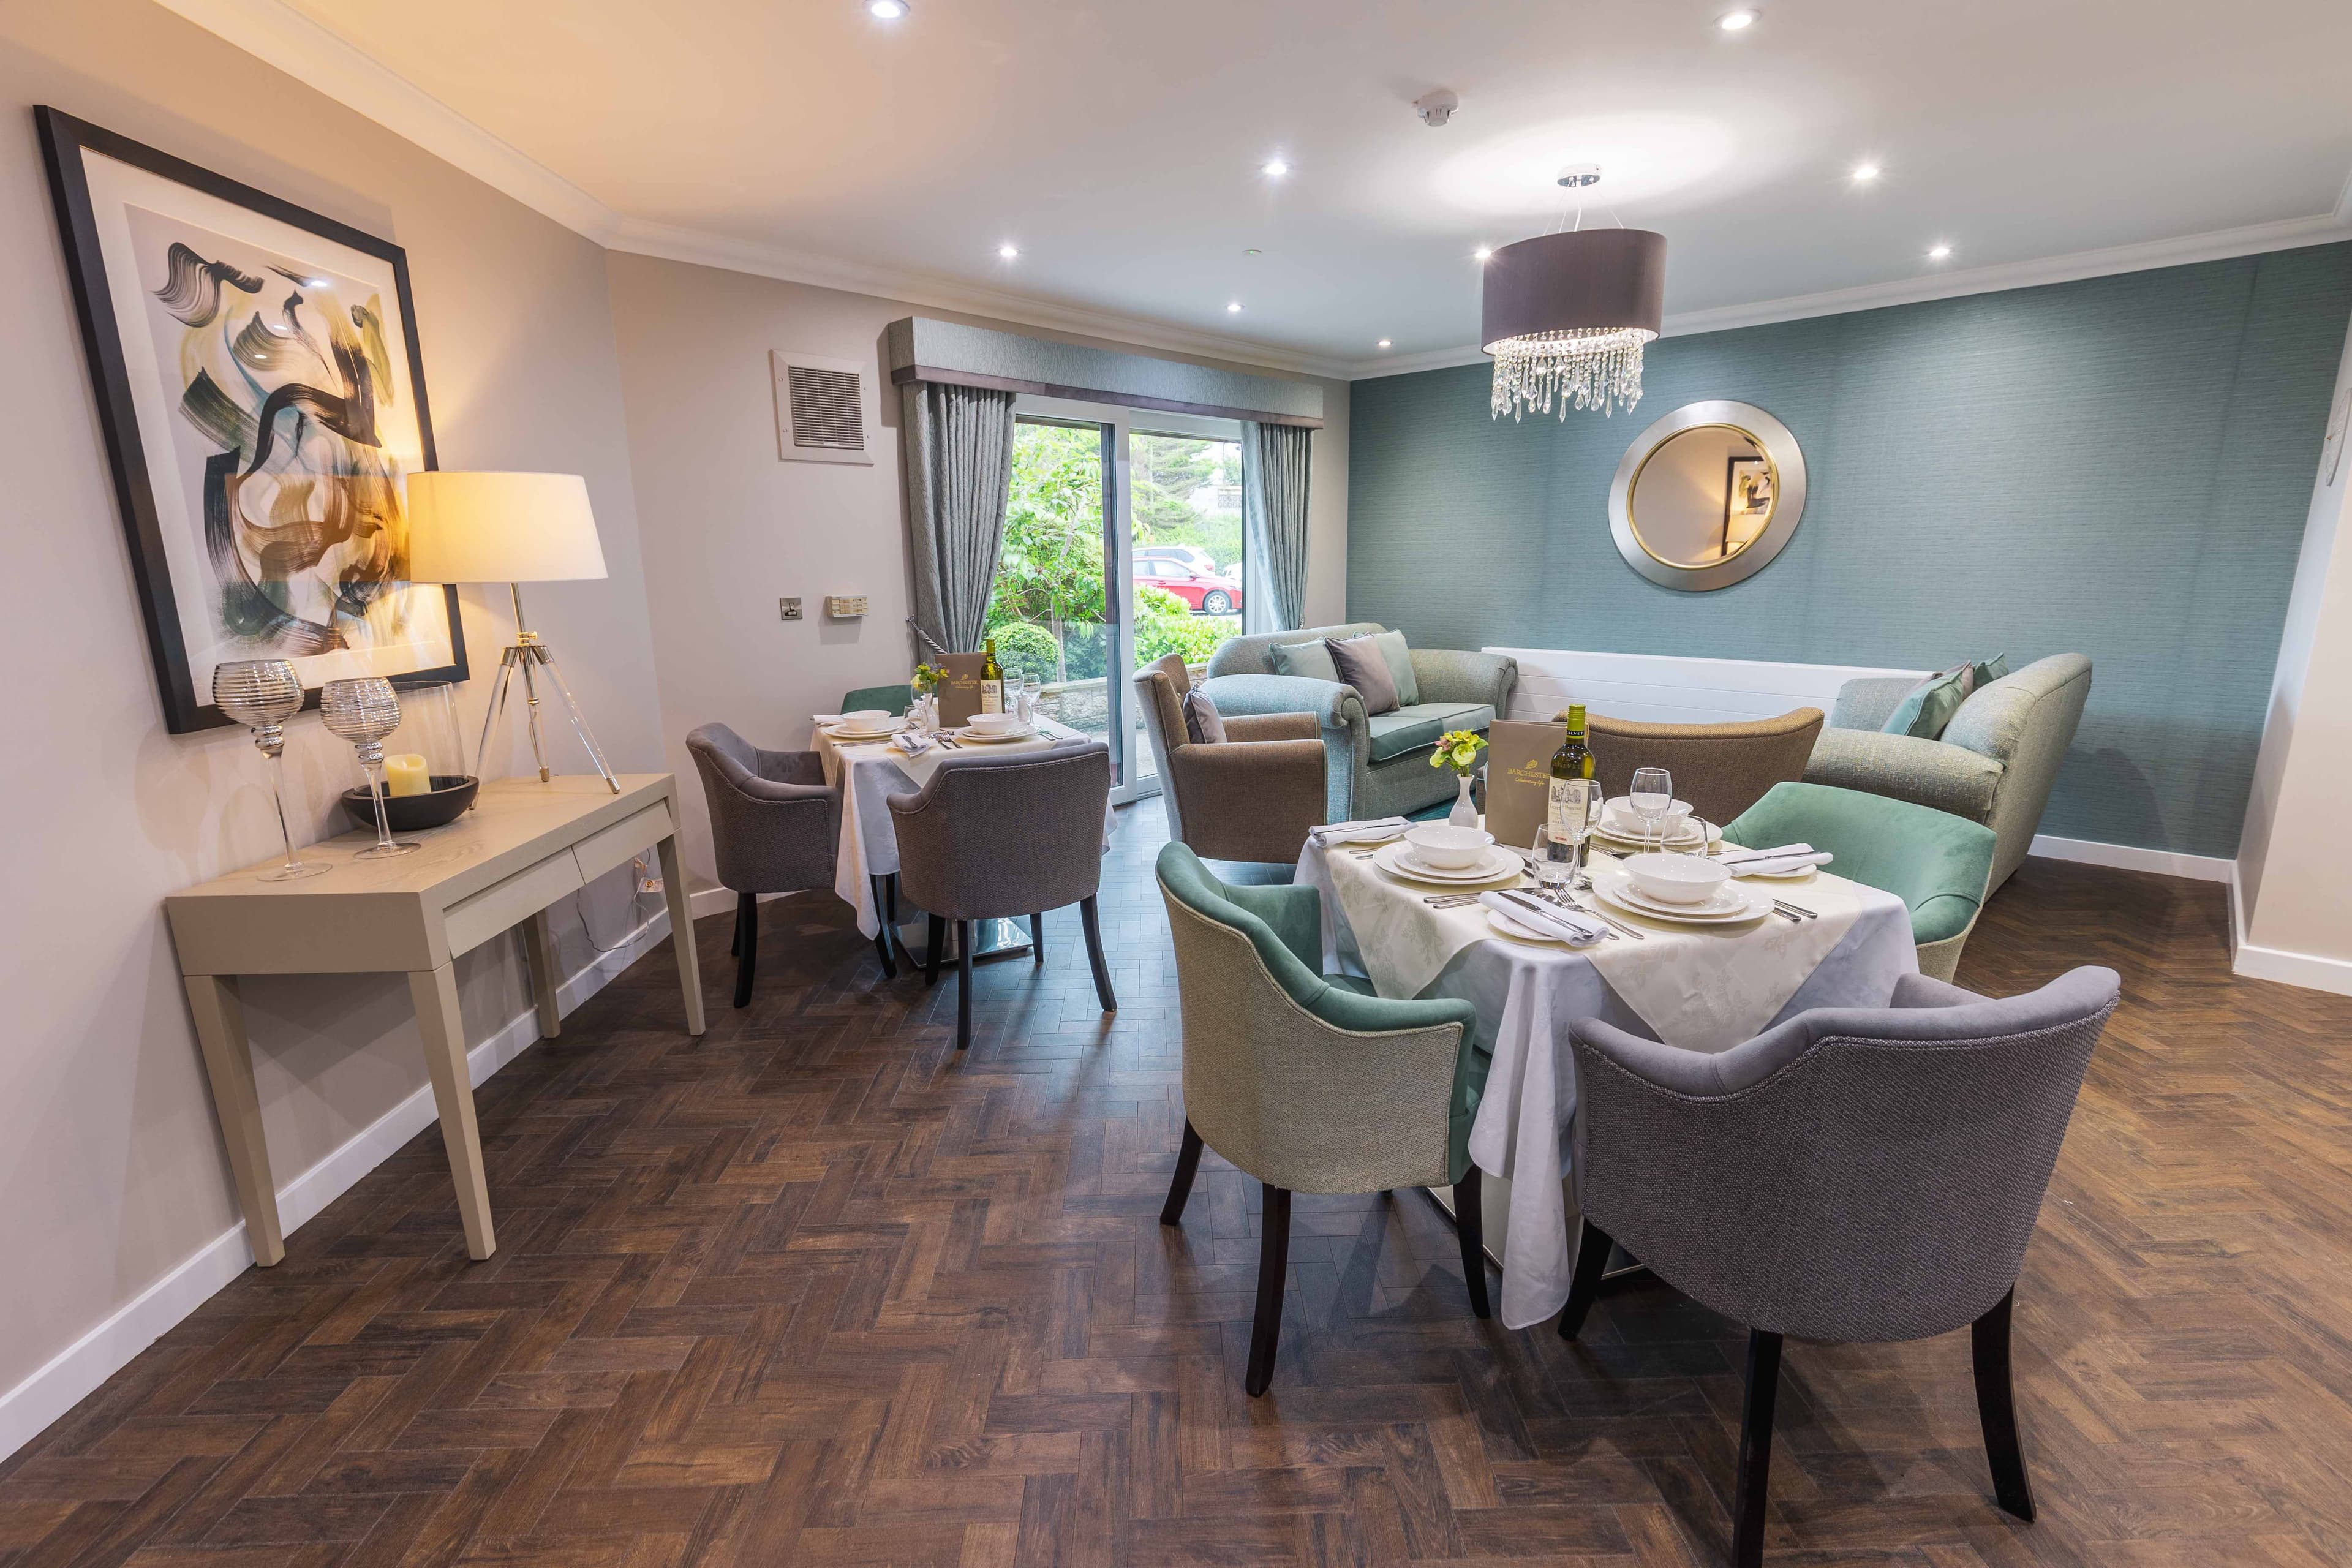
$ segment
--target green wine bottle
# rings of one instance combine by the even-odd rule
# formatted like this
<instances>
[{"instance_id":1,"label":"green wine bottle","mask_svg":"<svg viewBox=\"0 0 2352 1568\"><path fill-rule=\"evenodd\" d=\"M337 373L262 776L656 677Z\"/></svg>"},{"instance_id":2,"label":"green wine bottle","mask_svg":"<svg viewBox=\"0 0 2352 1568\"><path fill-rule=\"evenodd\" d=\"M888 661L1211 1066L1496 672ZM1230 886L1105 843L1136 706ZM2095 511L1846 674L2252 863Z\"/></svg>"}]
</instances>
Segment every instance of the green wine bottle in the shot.
<instances>
[{"instance_id":1,"label":"green wine bottle","mask_svg":"<svg viewBox=\"0 0 2352 1568\"><path fill-rule=\"evenodd\" d=\"M990 637L984 644L985 655L980 682L980 711L988 715L1004 712L1003 697L1003 675L994 649L993 639Z\"/></svg>"},{"instance_id":2,"label":"green wine bottle","mask_svg":"<svg viewBox=\"0 0 2352 1568\"><path fill-rule=\"evenodd\" d=\"M1591 794L1597 787L1593 778L1593 761L1586 744L1586 709L1582 703L1570 706L1563 742L1551 757L1548 826L1555 843L1580 844L1586 834L1591 808Z\"/></svg>"}]
</instances>

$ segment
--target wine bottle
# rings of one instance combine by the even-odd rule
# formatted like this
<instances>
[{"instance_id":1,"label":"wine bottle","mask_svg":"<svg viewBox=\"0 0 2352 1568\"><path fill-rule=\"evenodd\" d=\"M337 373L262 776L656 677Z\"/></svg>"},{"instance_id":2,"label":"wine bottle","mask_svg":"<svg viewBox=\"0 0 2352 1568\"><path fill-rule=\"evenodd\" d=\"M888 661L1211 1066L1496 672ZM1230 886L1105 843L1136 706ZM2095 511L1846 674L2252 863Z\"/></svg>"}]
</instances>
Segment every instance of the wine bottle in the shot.
<instances>
[{"instance_id":1,"label":"wine bottle","mask_svg":"<svg viewBox=\"0 0 2352 1568\"><path fill-rule=\"evenodd\" d=\"M1589 822L1592 791L1597 787L1593 779L1593 761L1586 744L1586 710L1583 703L1570 706L1564 740L1550 760L1549 772L1548 826L1554 841L1571 844L1581 842Z\"/></svg>"},{"instance_id":2,"label":"wine bottle","mask_svg":"<svg viewBox=\"0 0 2352 1568\"><path fill-rule=\"evenodd\" d=\"M990 637L984 644L985 656L980 680L980 713L997 714L1003 712L1003 675L994 649L993 639Z\"/></svg>"}]
</instances>

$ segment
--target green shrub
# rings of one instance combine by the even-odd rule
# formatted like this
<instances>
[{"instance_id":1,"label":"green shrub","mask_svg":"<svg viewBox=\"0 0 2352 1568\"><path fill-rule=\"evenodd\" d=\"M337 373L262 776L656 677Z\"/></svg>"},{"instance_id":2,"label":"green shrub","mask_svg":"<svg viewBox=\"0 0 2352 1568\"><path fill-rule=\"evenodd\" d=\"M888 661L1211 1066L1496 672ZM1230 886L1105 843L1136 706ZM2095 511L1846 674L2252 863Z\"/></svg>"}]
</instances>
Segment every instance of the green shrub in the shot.
<instances>
[{"instance_id":1,"label":"green shrub","mask_svg":"<svg viewBox=\"0 0 2352 1568\"><path fill-rule=\"evenodd\" d=\"M995 647L1000 666L1010 675L1034 676L1047 683L1059 678L1059 662L1057 647L1053 634L1045 627L1031 622L1015 620L1003 623L990 629Z\"/></svg>"},{"instance_id":2,"label":"green shrub","mask_svg":"<svg viewBox=\"0 0 2352 1568\"><path fill-rule=\"evenodd\" d=\"M1195 616L1183 600L1163 589L1143 585L1136 590L1136 658L1139 665L1149 664L1172 652L1181 654L1187 664L1203 663L1230 632L1230 623L1223 617Z\"/></svg>"}]
</instances>

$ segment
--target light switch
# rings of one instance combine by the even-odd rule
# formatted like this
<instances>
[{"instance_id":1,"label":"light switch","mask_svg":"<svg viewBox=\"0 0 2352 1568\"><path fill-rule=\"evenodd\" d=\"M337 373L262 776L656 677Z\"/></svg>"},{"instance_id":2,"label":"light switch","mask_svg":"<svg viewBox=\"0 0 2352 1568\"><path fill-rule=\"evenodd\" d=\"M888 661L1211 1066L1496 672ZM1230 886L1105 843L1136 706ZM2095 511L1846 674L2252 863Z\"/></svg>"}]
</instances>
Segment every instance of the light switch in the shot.
<instances>
[{"instance_id":1,"label":"light switch","mask_svg":"<svg viewBox=\"0 0 2352 1568\"><path fill-rule=\"evenodd\" d=\"M803 618L802 598L796 596L780 597L780 619L786 621L796 621Z\"/></svg>"}]
</instances>

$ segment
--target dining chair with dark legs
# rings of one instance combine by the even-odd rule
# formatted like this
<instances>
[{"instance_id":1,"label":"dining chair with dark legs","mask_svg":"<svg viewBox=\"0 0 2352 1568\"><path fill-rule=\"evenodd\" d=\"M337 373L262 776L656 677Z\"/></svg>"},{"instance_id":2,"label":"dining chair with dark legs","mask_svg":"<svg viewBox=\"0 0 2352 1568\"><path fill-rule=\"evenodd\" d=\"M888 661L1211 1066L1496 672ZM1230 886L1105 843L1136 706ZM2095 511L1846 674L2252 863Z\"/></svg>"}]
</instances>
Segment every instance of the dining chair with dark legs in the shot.
<instances>
[{"instance_id":1,"label":"dining chair with dark legs","mask_svg":"<svg viewBox=\"0 0 2352 1568\"><path fill-rule=\"evenodd\" d=\"M686 741L700 776L709 816L719 881L739 896L732 951L738 964L733 1005L740 1009L750 1002L756 965L760 895L833 887L839 822L839 793L824 784L821 761L814 752L772 752L755 747L724 724L711 723L693 730ZM886 973L896 974L887 946L880 952Z\"/></svg>"},{"instance_id":2,"label":"dining chair with dark legs","mask_svg":"<svg viewBox=\"0 0 2352 1568\"><path fill-rule=\"evenodd\" d=\"M1030 917L1037 963L1043 964L1043 911L1077 903L1097 997L1104 1013L1118 1007L1102 949L1097 910L1110 774L1107 746L1097 742L1003 755L961 754L943 760L921 789L889 796L899 852L898 879L912 902L929 914L926 979L935 983L950 922L955 922L959 984L957 1048L968 1049L971 1034L973 925L982 919Z\"/></svg>"},{"instance_id":3,"label":"dining chair with dark legs","mask_svg":"<svg viewBox=\"0 0 2352 1568\"><path fill-rule=\"evenodd\" d=\"M1586 1017L1570 1024L1579 1089L1570 1127L1581 1227L1561 1335L1580 1334L1613 1241L1691 1300L1748 1327L1746 1389L1733 1508L1735 1568L1756 1568L1762 1556L1773 1415L1784 1337L1843 1342L1909 1341L1970 1327L1977 1401L1997 1502L2026 1521L2035 1513L2018 1431L2011 1371L2011 1311L2020 1271L2088 1063L2119 994L2115 971L2084 966L2030 994L1994 1001L1917 973L1898 979L1889 1008L1811 1010L1719 1055L1681 1050Z\"/></svg>"}]
</instances>

